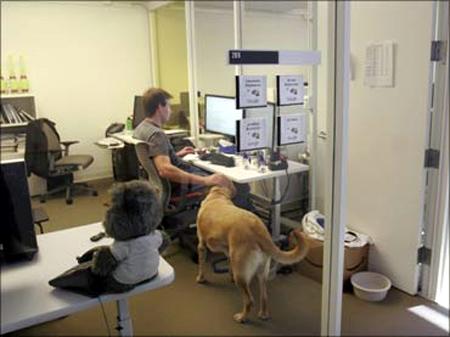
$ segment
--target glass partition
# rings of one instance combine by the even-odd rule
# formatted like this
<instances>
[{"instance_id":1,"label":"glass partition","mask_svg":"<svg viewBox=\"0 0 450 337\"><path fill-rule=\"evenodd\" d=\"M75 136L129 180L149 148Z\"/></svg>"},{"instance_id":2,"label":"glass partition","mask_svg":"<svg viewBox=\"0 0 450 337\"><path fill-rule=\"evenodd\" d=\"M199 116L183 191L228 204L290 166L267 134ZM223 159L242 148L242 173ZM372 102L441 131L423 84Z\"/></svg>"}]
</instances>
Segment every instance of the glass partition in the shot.
<instances>
[{"instance_id":1,"label":"glass partition","mask_svg":"<svg viewBox=\"0 0 450 337\"><path fill-rule=\"evenodd\" d=\"M281 235L275 242L282 245L283 239L294 229L300 229L306 234L306 243L311 247L306 258L287 271L282 268L270 286L277 289L279 297L286 299L286 303L291 309L284 313L291 323L290 331L298 334L319 335L321 328L322 287L321 282L324 266L323 256L324 242L324 227L331 225L330 207L332 198L331 189L331 169L333 149L332 137L328 137L319 154L317 147L318 135L318 118L322 119L321 130L332 136L333 131L326 122L331 110L326 102L329 98L324 94L328 88L327 78L330 67L326 56L330 40L328 27L326 14L329 3L313 4L306 1L279 1L275 2L251 1L244 4L242 28L242 48L248 50L305 51L319 50L322 55L321 63L317 65L243 65L243 75L267 75L267 98L269 102L276 102L276 75L302 75L304 83L304 105L299 105L275 107L275 116L299 114L306 118L307 137L305 143L281 146L275 145L269 150L273 153L279 152L288 159L288 169L279 178L262 180L252 183L251 190L255 197L255 205L270 229L279 228ZM273 127L274 144L277 143L279 129L277 120ZM259 109L247 109L246 117L259 116ZM299 302L301 298L308 302L308 315L303 310L304 306ZM306 165L306 170L294 173L296 165ZM321 188L320 195L322 203L317 202L318 188ZM283 278L278 275L284 271L291 274ZM318 111L318 96L323 100ZM322 6L320 17L317 6Z\"/></svg>"},{"instance_id":2,"label":"glass partition","mask_svg":"<svg viewBox=\"0 0 450 337\"><path fill-rule=\"evenodd\" d=\"M155 10L154 14L156 37L156 41L157 67L156 71L159 84L158 85L168 91L173 96L172 103L172 115L165 128L176 128L189 129L189 107L188 84L188 72L186 34L185 5L183 1L170 3Z\"/></svg>"},{"instance_id":3,"label":"glass partition","mask_svg":"<svg viewBox=\"0 0 450 337\"><path fill-rule=\"evenodd\" d=\"M233 3L230 1L219 2L215 1L197 1L194 8L195 14L195 34L196 72L197 86L199 93L200 130L202 134L205 130L205 95L234 96L234 68L227 64L228 49L229 50L234 48L233 17Z\"/></svg>"}]
</instances>

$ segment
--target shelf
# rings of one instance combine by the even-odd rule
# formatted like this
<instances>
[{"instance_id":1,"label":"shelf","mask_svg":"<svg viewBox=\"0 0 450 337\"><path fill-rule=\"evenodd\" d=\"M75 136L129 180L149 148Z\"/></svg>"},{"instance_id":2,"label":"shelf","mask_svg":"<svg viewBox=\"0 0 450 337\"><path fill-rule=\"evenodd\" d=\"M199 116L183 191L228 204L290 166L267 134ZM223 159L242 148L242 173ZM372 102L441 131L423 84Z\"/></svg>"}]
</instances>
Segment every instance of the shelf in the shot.
<instances>
[{"instance_id":1,"label":"shelf","mask_svg":"<svg viewBox=\"0 0 450 337\"><path fill-rule=\"evenodd\" d=\"M30 93L20 93L16 94L1 94L0 96L2 99L5 98L19 98L30 97L34 97L34 95Z\"/></svg>"},{"instance_id":2,"label":"shelf","mask_svg":"<svg viewBox=\"0 0 450 337\"><path fill-rule=\"evenodd\" d=\"M28 122L24 123L1 123L0 126L2 128L8 128L19 127L23 127L28 125Z\"/></svg>"}]
</instances>

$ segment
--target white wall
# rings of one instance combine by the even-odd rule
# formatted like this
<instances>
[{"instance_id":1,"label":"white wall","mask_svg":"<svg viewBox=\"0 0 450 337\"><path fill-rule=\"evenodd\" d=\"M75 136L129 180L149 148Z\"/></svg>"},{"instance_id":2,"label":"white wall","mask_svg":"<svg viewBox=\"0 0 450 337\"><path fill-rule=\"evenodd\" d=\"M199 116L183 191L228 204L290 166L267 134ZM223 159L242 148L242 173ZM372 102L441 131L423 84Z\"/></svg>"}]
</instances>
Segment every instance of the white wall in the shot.
<instances>
[{"instance_id":1,"label":"white wall","mask_svg":"<svg viewBox=\"0 0 450 337\"><path fill-rule=\"evenodd\" d=\"M1 47L2 65L4 65L8 54L24 55L26 62L32 92L35 96L38 116L49 118L57 123L57 128L63 140L80 140L80 144L73 146L73 154L80 153L92 154L95 159L93 165L76 178L83 180L112 175L110 152L95 147L94 142L104 136L105 129L112 122L125 122L126 116L132 113L134 95L142 93L150 84L149 30L146 10L140 6L125 4L104 4L100 2L1 2Z\"/></svg>"},{"instance_id":2,"label":"white wall","mask_svg":"<svg viewBox=\"0 0 450 337\"><path fill-rule=\"evenodd\" d=\"M413 292L415 280L407 273L415 269L420 225L422 221L424 172L423 164L427 126L427 109L428 79L431 31L431 2L398 2L351 2L351 50L354 62L354 78L350 86L348 186L348 225L373 237L375 245L370 252L369 268L387 274L396 286L408 292ZM372 88L364 86L363 79L366 42L371 41L393 40L396 44L395 51L395 88Z\"/></svg>"}]
</instances>

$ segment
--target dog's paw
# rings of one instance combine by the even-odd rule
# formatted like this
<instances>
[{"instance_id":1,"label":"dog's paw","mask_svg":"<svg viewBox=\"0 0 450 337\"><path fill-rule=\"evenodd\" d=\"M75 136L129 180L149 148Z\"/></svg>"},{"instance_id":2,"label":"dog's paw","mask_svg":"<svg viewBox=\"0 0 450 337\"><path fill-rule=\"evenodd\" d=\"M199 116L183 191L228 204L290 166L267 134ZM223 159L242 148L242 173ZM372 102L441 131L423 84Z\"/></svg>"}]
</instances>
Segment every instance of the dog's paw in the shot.
<instances>
[{"instance_id":1,"label":"dog's paw","mask_svg":"<svg viewBox=\"0 0 450 337\"><path fill-rule=\"evenodd\" d=\"M205 277L201 275L200 275L196 277L196 282L202 284L207 282L205 281L207 281Z\"/></svg>"},{"instance_id":2,"label":"dog's paw","mask_svg":"<svg viewBox=\"0 0 450 337\"><path fill-rule=\"evenodd\" d=\"M233 314L233 318L236 322L241 323L246 323L247 320L244 314L242 313L238 313L234 315Z\"/></svg>"},{"instance_id":3,"label":"dog's paw","mask_svg":"<svg viewBox=\"0 0 450 337\"><path fill-rule=\"evenodd\" d=\"M270 319L270 315L268 313L260 312L258 314L258 318L261 320L266 321Z\"/></svg>"}]
</instances>

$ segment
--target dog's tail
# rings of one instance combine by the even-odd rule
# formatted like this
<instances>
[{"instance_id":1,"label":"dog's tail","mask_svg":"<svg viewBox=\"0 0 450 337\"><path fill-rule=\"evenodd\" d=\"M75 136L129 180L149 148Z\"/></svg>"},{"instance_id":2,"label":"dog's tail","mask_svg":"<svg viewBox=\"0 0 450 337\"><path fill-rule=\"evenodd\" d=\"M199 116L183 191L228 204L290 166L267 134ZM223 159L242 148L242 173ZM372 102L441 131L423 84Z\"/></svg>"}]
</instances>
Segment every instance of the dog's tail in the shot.
<instances>
[{"instance_id":1,"label":"dog's tail","mask_svg":"<svg viewBox=\"0 0 450 337\"><path fill-rule=\"evenodd\" d=\"M303 233L297 229L292 231L292 235L295 236L297 243L295 247L289 251L282 251L273 243L271 239L266 237L260 241L260 245L262 250L269 255L276 261L282 264L293 264L298 262L302 260L306 255L309 249L309 247Z\"/></svg>"}]
</instances>

